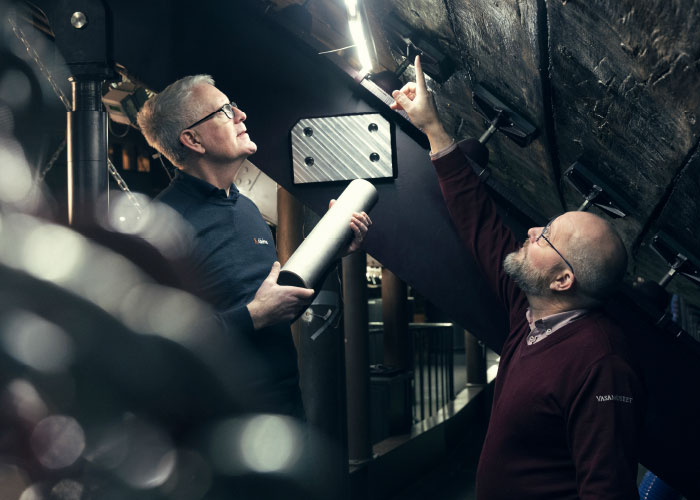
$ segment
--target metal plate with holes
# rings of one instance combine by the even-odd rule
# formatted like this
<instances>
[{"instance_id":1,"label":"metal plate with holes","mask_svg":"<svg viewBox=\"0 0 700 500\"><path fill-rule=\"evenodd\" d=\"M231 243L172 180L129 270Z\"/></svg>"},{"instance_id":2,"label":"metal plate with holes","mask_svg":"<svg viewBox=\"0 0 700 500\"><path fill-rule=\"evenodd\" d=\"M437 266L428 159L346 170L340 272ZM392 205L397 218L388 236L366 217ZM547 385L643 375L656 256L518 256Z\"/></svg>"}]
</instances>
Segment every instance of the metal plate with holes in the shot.
<instances>
[{"instance_id":1,"label":"metal plate with holes","mask_svg":"<svg viewBox=\"0 0 700 500\"><path fill-rule=\"evenodd\" d=\"M377 113L368 113L327 117L305 118L298 121L292 129L291 138L294 180L295 184L350 180L360 178L366 179L389 178L394 177L393 125Z\"/></svg>"}]
</instances>

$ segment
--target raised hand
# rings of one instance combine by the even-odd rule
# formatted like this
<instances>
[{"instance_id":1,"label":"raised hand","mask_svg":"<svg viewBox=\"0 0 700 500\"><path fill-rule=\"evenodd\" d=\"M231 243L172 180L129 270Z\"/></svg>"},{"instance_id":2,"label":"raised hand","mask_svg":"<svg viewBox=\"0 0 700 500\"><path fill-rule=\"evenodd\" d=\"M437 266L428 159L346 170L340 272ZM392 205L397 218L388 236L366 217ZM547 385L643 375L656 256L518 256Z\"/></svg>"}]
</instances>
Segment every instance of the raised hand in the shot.
<instances>
[{"instance_id":1,"label":"raised hand","mask_svg":"<svg viewBox=\"0 0 700 500\"><path fill-rule=\"evenodd\" d=\"M412 123L427 135L431 145L431 149L435 152L446 147L452 143L452 139L445 131L439 119L432 96L427 88L420 60L420 56L416 56L415 61L416 82L410 82L404 85L401 90L392 91L392 97L396 100L390 107L395 110L404 110L408 115Z\"/></svg>"}]
</instances>

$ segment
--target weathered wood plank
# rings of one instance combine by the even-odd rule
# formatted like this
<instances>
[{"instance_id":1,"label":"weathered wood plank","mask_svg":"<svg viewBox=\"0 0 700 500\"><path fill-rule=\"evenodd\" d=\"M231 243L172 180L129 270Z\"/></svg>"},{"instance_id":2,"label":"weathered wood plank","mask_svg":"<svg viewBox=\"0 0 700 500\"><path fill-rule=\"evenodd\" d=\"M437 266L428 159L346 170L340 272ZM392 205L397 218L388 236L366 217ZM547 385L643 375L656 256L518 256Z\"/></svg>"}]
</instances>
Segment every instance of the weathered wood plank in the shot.
<instances>
[{"instance_id":1,"label":"weathered wood plank","mask_svg":"<svg viewBox=\"0 0 700 500\"><path fill-rule=\"evenodd\" d=\"M699 2L691 0L637 2L632 0L601 0L586 2L564 1L548 2L548 15L552 79L555 109L555 125L563 169L578 158L589 164L621 191L626 192L633 201L635 211L630 218L616 223L632 246L638 244L642 230L667 192L670 183L681 168L700 131L696 118L700 110L700 41L693 27L700 17ZM569 198L572 207L580 201L576 198Z\"/></svg>"},{"instance_id":2,"label":"weathered wood plank","mask_svg":"<svg viewBox=\"0 0 700 500\"><path fill-rule=\"evenodd\" d=\"M543 63L540 59L540 44L536 0L520 0L516 2L471 1L451 0L444 3L412 0L393 0L392 3L397 14L406 22L425 31L436 40L443 41L442 48L462 66L444 85L431 85L444 122L449 131L460 137L479 136L486 130L483 120L471 107L471 90L474 84L479 83L491 88L501 99L539 128L541 136L526 148L522 148L498 133L490 141L492 175L508 188L526 205L545 216L561 211L557 186L553 181L551 161L544 132L547 109L544 100L539 69Z\"/></svg>"}]
</instances>

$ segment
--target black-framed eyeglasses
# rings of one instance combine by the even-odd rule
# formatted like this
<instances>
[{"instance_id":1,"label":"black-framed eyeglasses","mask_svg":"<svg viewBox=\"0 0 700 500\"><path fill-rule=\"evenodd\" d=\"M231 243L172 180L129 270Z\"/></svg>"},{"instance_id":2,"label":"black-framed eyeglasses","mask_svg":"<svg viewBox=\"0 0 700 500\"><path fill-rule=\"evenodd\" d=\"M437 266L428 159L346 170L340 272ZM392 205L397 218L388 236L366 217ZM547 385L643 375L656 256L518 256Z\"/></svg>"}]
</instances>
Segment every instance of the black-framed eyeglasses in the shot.
<instances>
[{"instance_id":1,"label":"black-framed eyeglasses","mask_svg":"<svg viewBox=\"0 0 700 500\"><path fill-rule=\"evenodd\" d=\"M552 223L558 217L554 217L544 226L542 231L535 241L539 242L540 239L544 239L549 245L560 257L574 274L575 274L574 270L572 266L568 260L563 256L551 242L547 237L547 233L548 233Z\"/></svg>"},{"instance_id":2,"label":"black-framed eyeglasses","mask_svg":"<svg viewBox=\"0 0 700 500\"><path fill-rule=\"evenodd\" d=\"M225 104L218 109L210 113L201 119L189 126L182 130L190 129L198 125L211 118L220 112L223 112L227 118L232 119L234 116L234 112L233 108L239 108L235 102L231 102Z\"/></svg>"}]
</instances>

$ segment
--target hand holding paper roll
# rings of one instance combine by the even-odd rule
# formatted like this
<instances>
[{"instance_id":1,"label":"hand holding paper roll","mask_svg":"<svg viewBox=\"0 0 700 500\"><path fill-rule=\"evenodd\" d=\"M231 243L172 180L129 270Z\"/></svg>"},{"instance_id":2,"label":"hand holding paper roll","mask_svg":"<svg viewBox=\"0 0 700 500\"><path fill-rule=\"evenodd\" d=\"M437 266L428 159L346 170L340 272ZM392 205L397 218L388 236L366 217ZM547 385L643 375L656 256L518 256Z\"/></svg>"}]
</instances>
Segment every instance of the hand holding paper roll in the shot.
<instances>
[{"instance_id":1,"label":"hand holding paper roll","mask_svg":"<svg viewBox=\"0 0 700 500\"><path fill-rule=\"evenodd\" d=\"M330 208L282 268L278 280L278 284L309 288L313 288L334 260L346 250L355 251L360 247L366 228L372 222L366 214L376 203L378 197L376 188L366 180L356 179L349 184L335 203L331 203Z\"/></svg>"}]
</instances>

